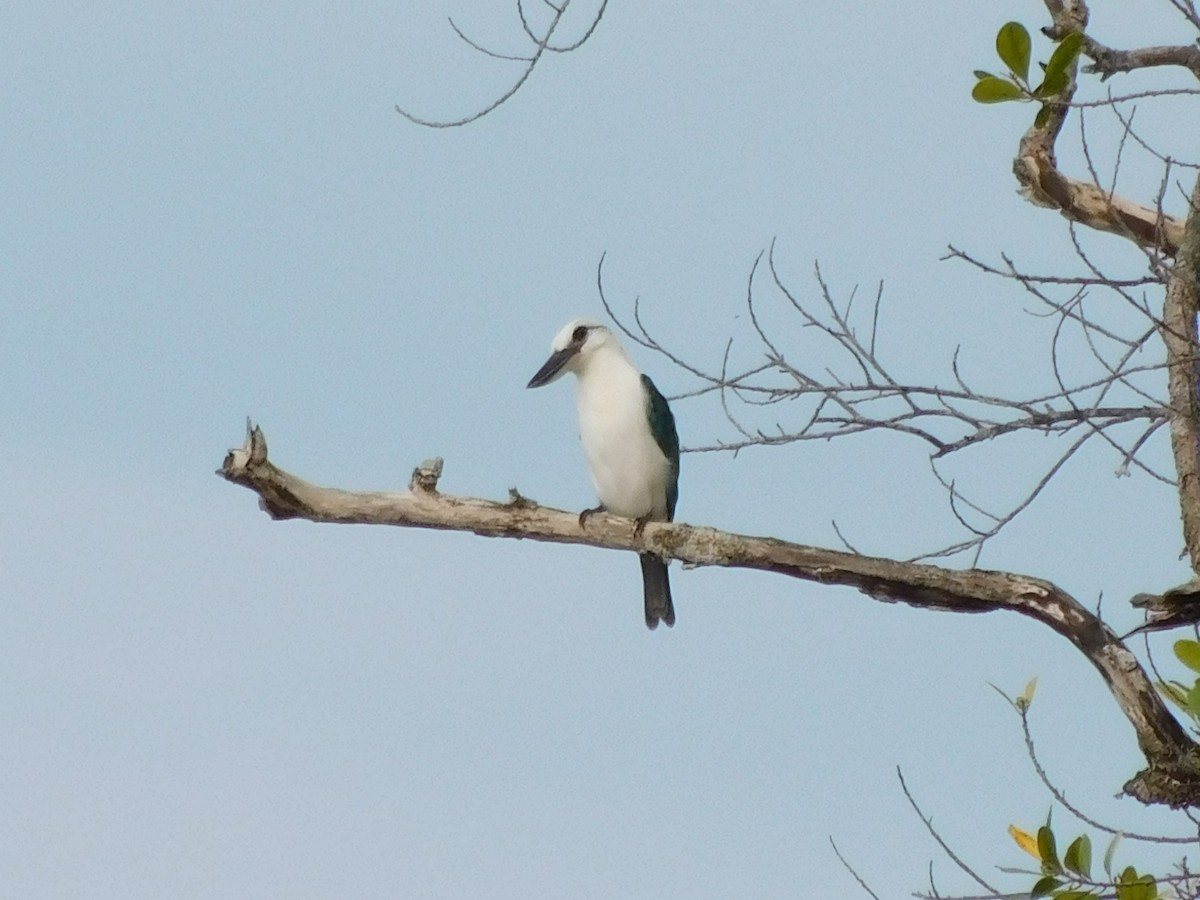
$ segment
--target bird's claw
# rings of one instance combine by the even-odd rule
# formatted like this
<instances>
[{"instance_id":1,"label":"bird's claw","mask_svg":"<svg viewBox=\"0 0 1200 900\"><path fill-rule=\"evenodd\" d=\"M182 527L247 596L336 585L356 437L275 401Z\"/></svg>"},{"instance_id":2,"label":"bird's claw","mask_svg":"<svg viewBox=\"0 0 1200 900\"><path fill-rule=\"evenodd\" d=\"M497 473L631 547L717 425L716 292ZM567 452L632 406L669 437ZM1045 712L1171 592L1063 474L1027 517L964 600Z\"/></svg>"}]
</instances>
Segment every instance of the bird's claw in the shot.
<instances>
[{"instance_id":1,"label":"bird's claw","mask_svg":"<svg viewBox=\"0 0 1200 900\"><path fill-rule=\"evenodd\" d=\"M598 512L604 512L606 511L603 505L599 505L599 506L583 510L578 517L578 523L581 530L586 530L586 520L592 515Z\"/></svg>"}]
</instances>

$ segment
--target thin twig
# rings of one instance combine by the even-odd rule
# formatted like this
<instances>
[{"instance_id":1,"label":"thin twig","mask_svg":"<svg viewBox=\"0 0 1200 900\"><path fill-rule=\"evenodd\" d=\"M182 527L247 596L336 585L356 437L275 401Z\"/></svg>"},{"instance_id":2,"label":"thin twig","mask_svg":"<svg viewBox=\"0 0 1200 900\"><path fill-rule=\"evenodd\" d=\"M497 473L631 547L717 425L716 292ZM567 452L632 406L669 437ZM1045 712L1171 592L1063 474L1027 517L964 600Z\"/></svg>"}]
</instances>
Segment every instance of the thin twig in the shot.
<instances>
[{"instance_id":1,"label":"thin twig","mask_svg":"<svg viewBox=\"0 0 1200 900\"><path fill-rule=\"evenodd\" d=\"M930 834L946 854L962 871L968 875L980 886L994 895L1000 895L999 891L980 876L969 866L957 856L933 826L931 818L925 815L913 797L905 781L901 769L897 766L897 775L905 796Z\"/></svg>"},{"instance_id":2,"label":"thin twig","mask_svg":"<svg viewBox=\"0 0 1200 900\"><path fill-rule=\"evenodd\" d=\"M833 849L835 854L844 867L854 878L862 889L875 900L880 900L879 896L872 890L858 873L848 862L841 853L831 835L829 841Z\"/></svg>"}]
</instances>

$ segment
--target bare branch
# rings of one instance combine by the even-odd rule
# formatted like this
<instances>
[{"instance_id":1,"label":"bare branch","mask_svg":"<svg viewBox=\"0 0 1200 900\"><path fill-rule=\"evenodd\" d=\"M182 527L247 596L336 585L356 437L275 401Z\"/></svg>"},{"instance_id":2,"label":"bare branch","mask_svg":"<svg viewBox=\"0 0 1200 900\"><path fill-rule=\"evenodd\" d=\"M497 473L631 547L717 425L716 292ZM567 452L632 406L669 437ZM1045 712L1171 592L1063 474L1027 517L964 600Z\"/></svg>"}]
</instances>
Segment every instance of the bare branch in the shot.
<instances>
[{"instance_id":1,"label":"bare branch","mask_svg":"<svg viewBox=\"0 0 1200 900\"><path fill-rule=\"evenodd\" d=\"M579 48L591 37L603 16L607 6L608 0L603 0L590 26L578 40L570 44L559 46L547 45L547 49L553 52L560 53L570 52ZM529 22L524 9L524 0L518 0L517 4L518 14L523 28L528 37L536 44L539 40ZM552 4L546 3L553 9L560 9Z\"/></svg>"},{"instance_id":2,"label":"bare branch","mask_svg":"<svg viewBox=\"0 0 1200 900\"><path fill-rule=\"evenodd\" d=\"M897 775L906 798L930 834L952 861L964 872L994 897L1002 896L998 889L990 885L960 858L954 852L933 826L932 819L923 812L912 795L905 781L901 769L897 766Z\"/></svg>"},{"instance_id":3,"label":"bare branch","mask_svg":"<svg viewBox=\"0 0 1200 900\"><path fill-rule=\"evenodd\" d=\"M607 6L607 0L603 0L591 23L581 38L570 45L553 45L550 40L561 24L572 0L562 0L561 6L547 4L555 12L544 35L539 37L534 33L526 17L522 2L518 0L518 14L524 30L535 46L535 52L529 57L501 54L486 48L466 35L453 19L449 20L451 27L459 38L475 50L493 58L508 61L517 61L525 63L525 68L511 87L488 105L472 114L453 120L436 120L424 118L398 105L394 107L396 112L416 124L433 128L449 128L462 126L478 120L496 109L518 92L532 74L546 51L557 52L567 52L577 49L592 36Z\"/></svg>"},{"instance_id":4,"label":"bare branch","mask_svg":"<svg viewBox=\"0 0 1200 900\"><path fill-rule=\"evenodd\" d=\"M1011 260L1004 256L1007 269L999 269L951 245L943 259L960 259L988 274L1017 279L1023 283L1057 285L1084 286L1101 286L1136 287L1161 283L1161 278L1151 275L1130 279L1120 279L1103 276L1083 276L1037 275L1017 272Z\"/></svg>"},{"instance_id":5,"label":"bare branch","mask_svg":"<svg viewBox=\"0 0 1200 900\"><path fill-rule=\"evenodd\" d=\"M1155 148L1132 127L1132 116L1126 118L1118 105L1113 104L1110 111L1121 123L1123 127L1140 147L1163 164L1168 170L1172 166L1180 166L1185 168L1200 169L1200 164L1177 159L1163 154Z\"/></svg>"},{"instance_id":6,"label":"bare branch","mask_svg":"<svg viewBox=\"0 0 1200 900\"><path fill-rule=\"evenodd\" d=\"M810 335L828 351L821 355L808 346L795 355L814 367L802 368L790 360L791 350L767 330L761 311L761 253L750 268L745 297L749 325L767 361L736 370L731 360L733 338L725 341L718 370L712 372L667 350L638 317L631 328L618 318L598 276L601 301L619 329L701 381L700 387L680 394L693 399L717 391L724 416L736 437L686 447L687 452L737 452L744 448L826 440L875 431L889 431L921 439L935 459L1018 434L1066 435L1080 428L1111 446L1119 455L1118 471L1139 470L1172 487L1175 483L1137 458L1148 438L1168 417L1166 398L1154 396L1160 376L1166 363L1132 364L1156 333L1154 326L1128 336L1101 325L1085 310L1082 284L1113 289L1136 314L1158 324L1145 301L1133 297L1129 288L1162 283L1160 278L1114 279L1099 269L1077 243L1077 253L1090 273L1071 278L1025 275L1005 256L1006 270L991 266L952 248L950 254L983 270L1016 280L1057 316L1053 339L1052 363L1068 322L1074 325L1100 370L1073 383L1059 372L1055 389L1030 397L997 396L980 391L964 379L957 350L950 364L956 386L914 383L899 379L879 353L878 326L883 290L878 290L868 314L866 340L861 340L850 317L854 292L846 302L837 301L818 264L814 269L818 297L811 301L790 290L778 266L773 243L766 254L772 285L800 318L802 327L785 333L790 336ZM955 486L934 472L948 496L951 512L970 536L916 557L929 560L979 550L1029 505L1084 441L1077 440L1048 465L1030 492L1006 512L992 515L982 528L970 525L963 511L979 508ZM789 404L791 425L781 424L776 411L770 425L756 425L752 411ZM1058 286L1077 289L1065 303L1047 295ZM1116 356L1098 341L1111 341L1117 348ZM832 351L834 366L820 364ZM838 372L838 361L854 371Z\"/></svg>"},{"instance_id":7,"label":"bare branch","mask_svg":"<svg viewBox=\"0 0 1200 900\"><path fill-rule=\"evenodd\" d=\"M1155 422L1165 421L1168 412L1165 408L1156 406L1139 407L1098 408L1084 409L1078 408L1031 413L1027 418L981 426L977 431L951 443L946 444L934 456L941 457L977 443L1020 430L1047 430L1063 423L1077 424L1088 423L1094 427L1101 428L1121 422L1146 419Z\"/></svg>"},{"instance_id":8,"label":"bare branch","mask_svg":"<svg viewBox=\"0 0 1200 900\"><path fill-rule=\"evenodd\" d=\"M881 900L878 896L867 884L859 874L849 863L843 856L832 837L830 835L829 840L835 854L846 870L866 893L875 900Z\"/></svg>"},{"instance_id":9,"label":"bare branch","mask_svg":"<svg viewBox=\"0 0 1200 900\"><path fill-rule=\"evenodd\" d=\"M975 536L969 540L950 545L940 550L919 555L916 559L927 559L948 557L969 549L979 550L986 541L995 536L1033 503L1045 489L1054 477L1086 442L1096 435L1096 431L1090 431L1077 438L1044 474L1022 500L1011 507L1009 511L1002 516L993 516L995 523L987 530L971 528ZM954 514L962 524L966 525L966 521L954 506L955 500L962 498L954 489L953 481L947 484L944 480L942 484L948 488ZM978 553L973 564L978 563ZM972 503L972 508L980 509Z\"/></svg>"},{"instance_id":10,"label":"bare branch","mask_svg":"<svg viewBox=\"0 0 1200 900\"><path fill-rule=\"evenodd\" d=\"M275 519L301 518L322 523L370 524L468 531L484 536L530 539L660 554L694 566L720 566L762 570L821 584L849 586L881 602L902 602L925 609L970 613L1006 609L1032 618L1068 639L1097 668L1132 726L1149 767L1124 785L1125 792L1147 803L1200 806L1200 774L1193 755L1197 748L1165 707L1136 658L1108 627L1076 600L1048 581L1018 574L983 570L956 570L801 545L773 538L753 537L675 523L649 523L639 534L632 521L598 513L582 528L576 513L544 508L513 490L507 504L439 493L440 460L418 467L407 492L355 492L319 487L279 469L268 460L266 441L260 429L249 426L245 445L229 452L217 474L258 494L261 507Z\"/></svg>"},{"instance_id":11,"label":"bare branch","mask_svg":"<svg viewBox=\"0 0 1200 900\"><path fill-rule=\"evenodd\" d=\"M1200 31L1200 13L1197 12L1197 8L1193 0L1168 0L1169 4L1174 8L1191 24Z\"/></svg>"}]
</instances>

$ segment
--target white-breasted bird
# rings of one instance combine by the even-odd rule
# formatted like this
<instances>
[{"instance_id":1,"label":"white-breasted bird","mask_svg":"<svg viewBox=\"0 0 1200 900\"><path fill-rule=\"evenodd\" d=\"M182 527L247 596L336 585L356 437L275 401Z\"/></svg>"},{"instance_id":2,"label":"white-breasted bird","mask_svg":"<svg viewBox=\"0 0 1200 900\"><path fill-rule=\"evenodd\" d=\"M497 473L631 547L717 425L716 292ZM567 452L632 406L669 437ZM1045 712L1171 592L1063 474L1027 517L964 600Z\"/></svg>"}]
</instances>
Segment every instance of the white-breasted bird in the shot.
<instances>
[{"instance_id":1,"label":"white-breasted bird","mask_svg":"<svg viewBox=\"0 0 1200 900\"><path fill-rule=\"evenodd\" d=\"M600 507L582 512L579 522L583 525L588 514L601 510L636 520L638 533L647 521L672 521L678 496L679 444L674 419L666 400L648 377L638 372L615 335L598 321L577 319L567 324L553 339L551 356L528 383L529 389L546 385L570 371L577 375L577 405L581 440ZM666 562L655 554L640 554L644 586L645 621L652 630L661 621L673 626L675 619Z\"/></svg>"}]
</instances>

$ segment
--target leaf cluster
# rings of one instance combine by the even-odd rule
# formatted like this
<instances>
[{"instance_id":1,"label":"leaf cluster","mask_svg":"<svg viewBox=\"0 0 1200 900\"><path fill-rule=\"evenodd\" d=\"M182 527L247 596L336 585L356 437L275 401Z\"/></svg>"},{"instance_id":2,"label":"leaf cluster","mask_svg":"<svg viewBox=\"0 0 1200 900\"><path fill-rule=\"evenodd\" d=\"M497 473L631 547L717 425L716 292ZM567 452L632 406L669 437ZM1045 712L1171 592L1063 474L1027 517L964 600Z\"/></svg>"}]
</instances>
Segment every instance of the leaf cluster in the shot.
<instances>
[{"instance_id":1,"label":"leaf cluster","mask_svg":"<svg viewBox=\"0 0 1200 900\"><path fill-rule=\"evenodd\" d=\"M1020 847L1039 861L1040 871L1031 891L1031 898L1051 897L1057 900L1086 900L1114 895L1119 900L1158 900L1160 894L1157 880L1151 874L1139 874L1132 865L1114 874L1112 863L1121 836L1114 837L1104 855L1103 868L1107 878L1103 881L1092 880L1092 844L1088 834L1081 834L1072 841L1060 858L1057 848L1058 841L1049 818L1047 823L1039 828L1035 836L1015 826L1009 826L1009 832Z\"/></svg>"},{"instance_id":2,"label":"leaf cluster","mask_svg":"<svg viewBox=\"0 0 1200 900\"><path fill-rule=\"evenodd\" d=\"M996 37L996 50L1001 62L1007 67L1007 75L1001 76L982 70L975 70L976 83L971 94L977 102L985 103L1041 101L1044 105L1038 120L1043 120L1048 114L1047 103L1060 99L1069 90L1084 40L1083 33L1071 32L1060 41L1047 62L1042 64L1043 74L1041 83L1036 87L1031 86L1029 77L1032 55L1032 44L1029 32L1021 23L1010 21L1001 27Z\"/></svg>"}]
</instances>

